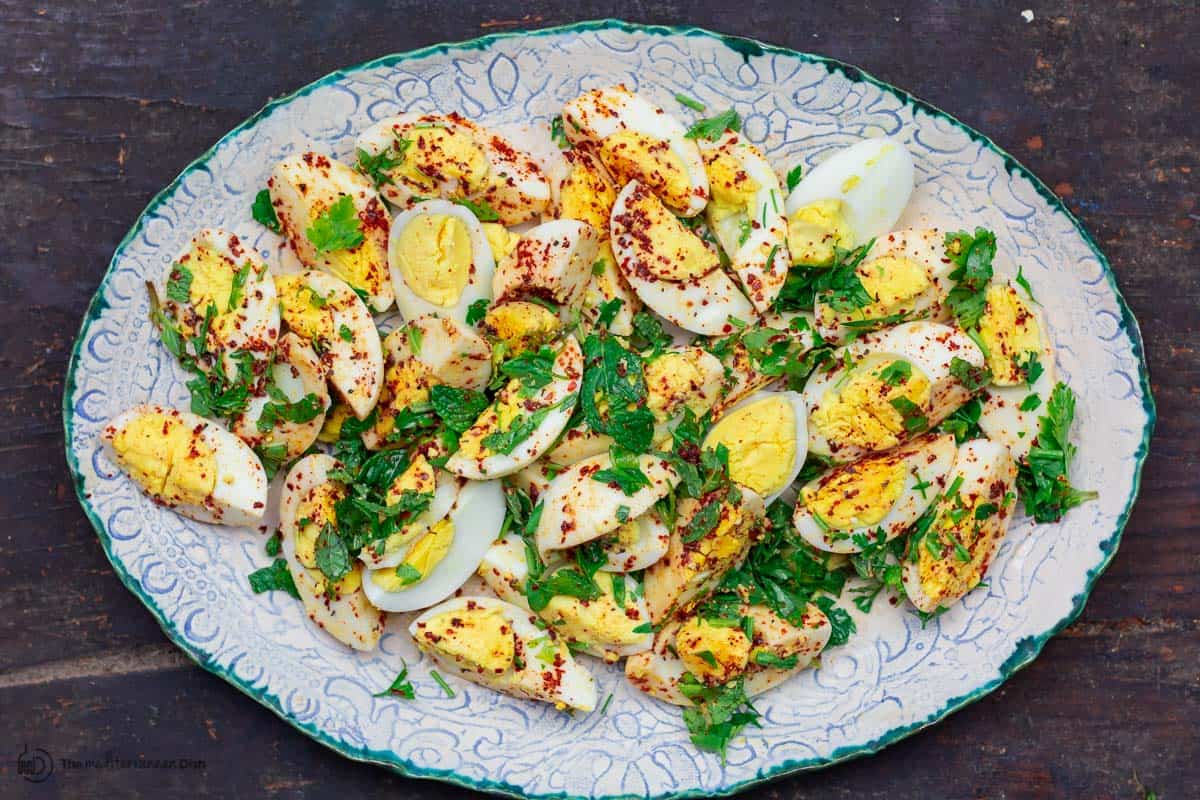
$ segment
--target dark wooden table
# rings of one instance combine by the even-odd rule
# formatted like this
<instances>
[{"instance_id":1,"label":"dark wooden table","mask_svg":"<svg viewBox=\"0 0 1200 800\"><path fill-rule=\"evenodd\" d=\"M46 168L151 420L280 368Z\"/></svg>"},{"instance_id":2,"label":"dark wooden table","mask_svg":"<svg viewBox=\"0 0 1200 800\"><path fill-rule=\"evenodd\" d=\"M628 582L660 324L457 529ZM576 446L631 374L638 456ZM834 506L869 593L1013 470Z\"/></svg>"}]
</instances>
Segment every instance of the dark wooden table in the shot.
<instances>
[{"instance_id":1,"label":"dark wooden table","mask_svg":"<svg viewBox=\"0 0 1200 800\"><path fill-rule=\"evenodd\" d=\"M877 756L772 784L760 796L885 798L1048 797L1200 797L1200 413L1200 265L1196 260L1197 133L1200 128L1200 18L1195 3L1033 3L987 8L905 2L763 4L714 0L551 4L537 0L506 9L489 2L187 2L0 1L0 551L0 797L355 796L462 797L463 791L350 762L323 748L183 657L112 572L71 490L62 450L61 393L67 355L79 321L117 243L149 199L199 153L266 101L336 69L387 53L499 31L607 16L657 23L690 23L845 59L936 104L995 139L1063 196L1107 252L1145 335L1160 417L1141 494L1118 555L1078 621L1048 645L1039 659L992 695ZM26 749L42 748L56 758L185 758L205 761L204 769L60 771L44 784L30 784L17 775L16 759Z\"/></svg>"}]
</instances>

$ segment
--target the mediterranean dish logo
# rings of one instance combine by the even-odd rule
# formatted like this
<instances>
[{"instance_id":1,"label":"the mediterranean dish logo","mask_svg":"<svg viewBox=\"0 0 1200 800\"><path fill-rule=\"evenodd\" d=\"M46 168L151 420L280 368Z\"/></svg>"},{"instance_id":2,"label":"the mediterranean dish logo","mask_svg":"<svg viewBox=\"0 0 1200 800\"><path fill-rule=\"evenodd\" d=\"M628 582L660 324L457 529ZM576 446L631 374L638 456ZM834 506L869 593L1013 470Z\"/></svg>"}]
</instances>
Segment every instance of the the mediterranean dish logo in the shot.
<instances>
[{"instance_id":1,"label":"the mediterranean dish logo","mask_svg":"<svg viewBox=\"0 0 1200 800\"><path fill-rule=\"evenodd\" d=\"M17 774L27 781L34 783L43 783L57 772L102 770L151 769L184 769L201 770L207 767L205 760L186 758L149 758L143 757L127 758L110 751L99 757L78 758L68 757L53 758L45 748L25 746L17 759Z\"/></svg>"}]
</instances>

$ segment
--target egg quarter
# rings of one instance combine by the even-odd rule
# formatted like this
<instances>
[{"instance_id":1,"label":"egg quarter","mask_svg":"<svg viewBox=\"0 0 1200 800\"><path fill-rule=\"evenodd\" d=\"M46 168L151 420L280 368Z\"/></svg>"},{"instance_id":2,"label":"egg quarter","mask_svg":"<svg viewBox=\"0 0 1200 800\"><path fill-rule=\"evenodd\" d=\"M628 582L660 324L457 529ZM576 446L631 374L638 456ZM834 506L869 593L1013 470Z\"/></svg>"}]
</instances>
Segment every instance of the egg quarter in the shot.
<instances>
[{"instance_id":1,"label":"egg quarter","mask_svg":"<svg viewBox=\"0 0 1200 800\"><path fill-rule=\"evenodd\" d=\"M252 397L245 411L233 418L230 425L232 432L252 447L265 451L283 447L282 461L289 461L298 457L311 447L319 435L332 402L328 386L327 368L310 344L297 334L287 331L279 339L267 383L268 390Z\"/></svg>"},{"instance_id":2,"label":"egg quarter","mask_svg":"<svg viewBox=\"0 0 1200 800\"><path fill-rule=\"evenodd\" d=\"M226 376L240 376L243 372L241 358L250 355L250 392L260 388L270 365L280 332L280 318L274 283L268 265L235 234L217 228L206 228L197 232L152 283L155 302L186 344L181 357L203 372L211 372L217 359Z\"/></svg>"},{"instance_id":3,"label":"egg quarter","mask_svg":"<svg viewBox=\"0 0 1200 800\"><path fill-rule=\"evenodd\" d=\"M393 305L394 293L387 263L387 242L392 216L371 182L349 167L323 154L309 151L284 159L277 163L268 181L268 190L284 237L291 251L305 268L327 272L365 294L367 303L375 312L384 312Z\"/></svg>"},{"instance_id":4,"label":"egg quarter","mask_svg":"<svg viewBox=\"0 0 1200 800\"><path fill-rule=\"evenodd\" d=\"M429 655L441 668L462 679L520 698L556 704L585 712L593 710L596 704L595 680L589 671L573 657L568 647L552 630L539 628L530 612L498 599L479 596L464 596L447 600L421 614L409 625L409 632L418 648Z\"/></svg>"},{"instance_id":5,"label":"egg quarter","mask_svg":"<svg viewBox=\"0 0 1200 800\"><path fill-rule=\"evenodd\" d=\"M425 200L398 214L393 222L388 241L388 261L398 309L406 321L427 315L450 317L465 324L473 303L491 300L495 261L484 229L476 215L463 206L444 200Z\"/></svg>"},{"instance_id":6,"label":"egg quarter","mask_svg":"<svg viewBox=\"0 0 1200 800\"><path fill-rule=\"evenodd\" d=\"M305 272L276 275L275 283L283 321L289 330L308 342L319 355L326 367L330 383L359 419L365 419L375 407L383 382L383 355L379 334L368 308L350 285L328 273L311 270Z\"/></svg>"},{"instance_id":7,"label":"egg quarter","mask_svg":"<svg viewBox=\"0 0 1200 800\"><path fill-rule=\"evenodd\" d=\"M702 212L709 196L708 180L699 148L695 141L686 137L687 130L678 119L645 98L632 92L623 85L593 89L566 103L562 112L564 133L572 143L592 146L617 187L635 179L644 184L675 212L685 217L696 216Z\"/></svg>"},{"instance_id":8,"label":"egg quarter","mask_svg":"<svg viewBox=\"0 0 1200 800\"><path fill-rule=\"evenodd\" d=\"M237 526L255 525L263 518L267 505L268 482L263 467L250 447L219 424L192 413L154 404L142 404L131 408L113 418L101 431L101 439L108 457L153 501L181 515L201 522Z\"/></svg>"},{"instance_id":9,"label":"egg quarter","mask_svg":"<svg viewBox=\"0 0 1200 800\"><path fill-rule=\"evenodd\" d=\"M492 280L492 294L497 304L518 300L540 300L559 307L561 315L578 308L582 302L599 249L599 235L596 229L586 222L570 219L561 219L540 224L524 232L511 253L497 265Z\"/></svg>"}]
</instances>

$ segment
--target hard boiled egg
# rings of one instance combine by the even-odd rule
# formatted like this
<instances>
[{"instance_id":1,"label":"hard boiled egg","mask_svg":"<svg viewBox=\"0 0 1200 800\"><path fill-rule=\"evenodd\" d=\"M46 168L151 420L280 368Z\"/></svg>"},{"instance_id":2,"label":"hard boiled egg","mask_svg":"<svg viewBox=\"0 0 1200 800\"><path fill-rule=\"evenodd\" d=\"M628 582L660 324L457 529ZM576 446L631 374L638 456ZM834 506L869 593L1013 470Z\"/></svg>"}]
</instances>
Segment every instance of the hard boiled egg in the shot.
<instances>
[{"instance_id":1,"label":"hard boiled egg","mask_svg":"<svg viewBox=\"0 0 1200 800\"><path fill-rule=\"evenodd\" d=\"M312 454L297 461L285 478L279 508L279 525L282 553L309 618L336 639L356 650L371 651L377 646L385 621L384 615L367 601L362 584L364 570L362 564L354 562L344 576L332 584L318 566L317 556L318 540L324 527L337 524L335 504L349 493L346 485L329 479L329 472L338 467L338 462L326 454Z\"/></svg>"},{"instance_id":2,"label":"hard boiled egg","mask_svg":"<svg viewBox=\"0 0 1200 800\"><path fill-rule=\"evenodd\" d=\"M766 510L763 499L751 490L742 488L731 496L701 500L683 498L677 504L677 519L666 556L650 566L644 574L644 591L652 620L657 624L675 614L686 614L710 593L728 571L742 565ZM716 523L696 538L691 538L698 532L689 529L698 522L697 515L710 505L717 505Z\"/></svg>"},{"instance_id":3,"label":"hard boiled egg","mask_svg":"<svg viewBox=\"0 0 1200 800\"><path fill-rule=\"evenodd\" d=\"M470 307L479 300L490 300L495 263L482 225L473 213L464 207L444 200L428 200L416 204L395 217L388 241L388 260L398 308L406 320L429 314L452 318L465 324Z\"/></svg>"},{"instance_id":4,"label":"hard boiled egg","mask_svg":"<svg viewBox=\"0 0 1200 800\"><path fill-rule=\"evenodd\" d=\"M363 586L368 599L375 607L392 612L410 611L430 606L450 596L475 572L483 556L498 534L505 515L505 504L502 490L498 481L467 481L461 488L447 515L434 523L404 547L400 562L394 566L368 571L363 578Z\"/></svg>"},{"instance_id":5,"label":"hard boiled egg","mask_svg":"<svg viewBox=\"0 0 1200 800\"><path fill-rule=\"evenodd\" d=\"M575 649L610 661L651 647L652 633L635 630L647 625L649 617L638 582L630 576L599 572L592 577L600 596L589 599L560 595L553 596L537 614ZM529 604L525 592L529 572L524 542L519 536L510 535L490 546L479 568L479 575L501 599L528 610ZM545 568L547 577L562 565L561 560L554 559Z\"/></svg>"},{"instance_id":6,"label":"hard boiled egg","mask_svg":"<svg viewBox=\"0 0 1200 800\"><path fill-rule=\"evenodd\" d=\"M703 145L703 152L712 198L705 210L706 219L731 262L731 268L738 279L744 292L760 313L767 313L784 285L790 263L787 246L787 224L782 194L776 174L761 152L736 133L727 130L717 142Z\"/></svg>"},{"instance_id":7,"label":"hard boiled egg","mask_svg":"<svg viewBox=\"0 0 1200 800\"><path fill-rule=\"evenodd\" d=\"M371 176L389 201L403 208L410 207L422 198L434 197L446 200L467 200L492 207L503 225L516 225L529 221L545 211L550 201L550 187L540 166L527 154L517 149L504 137L455 113L443 114L408 113L382 120L364 131L357 140L360 170Z\"/></svg>"},{"instance_id":8,"label":"hard boiled egg","mask_svg":"<svg viewBox=\"0 0 1200 800\"><path fill-rule=\"evenodd\" d=\"M595 679L572 655L566 644L552 630L539 628L530 612L498 599L466 596L448 600L426 611L411 624L409 631L419 648L430 655L439 666L466 680L518 697L552 703L583 711L591 711L596 705Z\"/></svg>"},{"instance_id":9,"label":"hard boiled egg","mask_svg":"<svg viewBox=\"0 0 1200 800\"><path fill-rule=\"evenodd\" d=\"M610 317L606 328L615 335L628 336L633 333L632 317L642 308L642 303L618 269L608 236L607 223L603 230L605 239L599 246L596 259L592 266L590 279L585 290L582 308L584 318L592 328L600 326L602 316ZM615 312L611 310L614 303L618 303Z\"/></svg>"},{"instance_id":10,"label":"hard boiled egg","mask_svg":"<svg viewBox=\"0 0 1200 800\"><path fill-rule=\"evenodd\" d=\"M708 180L700 152L695 140L686 138L687 129L674 117L644 98L620 85L592 90L569 102L563 108L564 131L570 141L591 146L618 186L634 180L645 185L676 213L686 217L695 216L703 210L709 196Z\"/></svg>"},{"instance_id":11,"label":"hard boiled egg","mask_svg":"<svg viewBox=\"0 0 1200 800\"><path fill-rule=\"evenodd\" d=\"M562 151L562 166L552 183L555 218L577 220L588 223L606 238L609 220L618 189L592 150L585 144Z\"/></svg>"},{"instance_id":12,"label":"hard boiled egg","mask_svg":"<svg viewBox=\"0 0 1200 800\"><path fill-rule=\"evenodd\" d=\"M549 302L566 309L577 308L582 301L598 253L599 235L589 223L564 218L542 224L525 231L511 253L497 265L492 281L492 293L497 303L534 298Z\"/></svg>"},{"instance_id":13,"label":"hard boiled egg","mask_svg":"<svg viewBox=\"0 0 1200 800\"><path fill-rule=\"evenodd\" d=\"M389 435L394 429L397 416L405 410L428 402L432 386L441 384L464 389L481 390L487 385L492 373L492 347L469 327L451 318L421 316L392 331L383 341L385 356L384 383L377 406L374 426L363 432L363 441L371 450L385 447Z\"/></svg>"},{"instance_id":14,"label":"hard boiled egg","mask_svg":"<svg viewBox=\"0 0 1200 800\"><path fill-rule=\"evenodd\" d=\"M802 391L809 411L809 452L841 462L852 461L870 453L889 449L935 426L980 389L973 379L984 364L984 356L972 339L958 329L935 322L908 322L862 337L835 353L828 365L816 369Z\"/></svg>"},{"instance_id":15,"label":"hard boiled egg","mask_svg":"<svg viewBox=\"0 0 1200 800\"><path fill-rule=\"evenodd\" d=\"M901 535L927 510L947 484L947 476L954 464L957 451L953 435L931 433L910 441L896 448L831 468L802 487L792 519L800 536L815 548L834 553L856 553Z\"/></svg>"},{"instance_id":16,"label":"hard boiled egg","mask_svg":"<svg viewBox=\"0 0 1200 800\"><path fill-rule=\"evenodd\" d=\"M133 407L112 420L102 431L102 440L117 466L128 475L157 503L197 521L231 525L252 525L261 520L266 509L268 480L262 466L250 447L221 426L194 414L160 406L148 404Z\"/></svg>"},{"instance_id":17,"label":"hard boiled egg","mask_svg":"<svg viewBox=\"0 0 1200 800\"><path fill-rule=\"evenodd\" d=\"M959 600L980 583L1011 521L1015 507L1016 464L1005 445L984 439L965 442L959 449L954 468L931 516L915 528L908 548L916 555L905 560L902 576L905 592L914 606L926 613L932 613Z\"/></svg>"},{"instance_id":18,"label":"hard boiled egg","mask_svg":"<svg viewBox=\"0 0 1200 800\"><path fill-rule=\"evenodd\" d=\"M609 452L578 461L555 476L539 498L543 506L535 536L538 549L544 560L551 551L567 549L616 531L625 521L637 518L649 511L654 504L671 492L681 478L665 460L652 454L642 454L636 457L638 468L650 483L627 495L616 483L595 479L596 474L613 467L613 461Z\"/></svg>"},{"instance_id":19,"label":"hard boiled egg","mask_svg":"<svg viewBox=\"0 0 1200 800\"><path fill-rule=\"evenodd\" d=\"M713 407L720 395L724 373L720 360L700 347L679 345L648 356L643 368L647 394L646 405L655 417L653 441L663 440L683 417L685 407L689 408L698 419ZM565 465L606 452L615 443L609 435L596 432L584 421L564 434L557 444L546 456L554 464Z\"/></svg>"},{"instance_id":20,"label":"hard boiled egg","mask_svg":"<svg viewBox=\"0 0 1200 800\"><path fill-rule=\"evenodd\" d=\"M578 396L583 369L583 354L574 336L568 336L556 351L548 382L536 388L519 378L512 378L470 428L460 436L458 449L446 462L446 469L467 478L478 480L500 477L516 472L537 460L550 447L566 427Z\"/></svg>"},{"instance_id":21,"label":"hard boiled egg","mask_svg":"<svg viewBox=\"0 0 1200 800\"><path fill-rule=\"evenodd\" d=\"M348 284L331 275L315 271L276 276L275 283L284 322L289 330L309 342L325 364L330 381L358 418L363 419L372 411L378 398L383 379L383 356L378 331L367 307Z\"/></svg>"},{"instance_id":22,"label":"hard boiled egg","mask_svg":"<svg viewBox=\"0 0 1200 800\"><path fill-rule=\"evenodd\" d=\"M911 155L901 142L887 137L864 140L836 152L806 175L786 198L789 232L789 247L793 263L817 266L827 265L834 259L834 248L852 249L892 230L907 204L914 187L914 167Z\"/></svg>"},{"instance_id":23,"label":"hard boiled egg","mask_svg":"<svg viewBox=\"0 0 1200 800\"><path fill-rule=\"evenodd\" d=\"M378 570L388 567L395 567L405 561L415 543L440 523L455 509L459 495L466 483L465 479L434 468L424 454L418 452L411 455L410 459L389 487L386 496L386 503L389 508L411 499L413 495L422 496L428 500L428 505L418 513L405 512L398 529L387 538L362 548L358 557L371 569ZM436 536L425 542L417 553L430 562L429 556L442 553L440 549L432 546L453 540L454 525L439 528L440 539ZM420 578L411 571L404 570L411 584ZM413 568L423 576L429 571L420 571L421 564L412 564ZM432 562L423 566L433 566Z\"/></svg>"},{"instance_id":24,"label":"hard boiled egg","mask_svg":"<svg viewBox=\"0 0 1200 800\"><path fill-rule=\"evenodd\" d=\"M828 341L842 341L851 335L914 319L938 319L944 317L943 304L954 283L947 278L956 265L945 253L944 232L937 229L895 231L878 237L854 271L871 301L861 308L846 309L832 302L832 293L820 293L813 299L817 332Z\"/></svg>"},{"instance_id":25,"label":"hard boiled egg","mask_svg":"<svg viewBox=\"0 0 1200 800\"><path fill-rule=\"evenodd\" d=\"M727 449L729 474L733 481L754 491L769 505L795 480L807 455L808 440L806 407L802 395L791 391L777 392L759 391L724 412L707 434L703 442L703 449L715 449L721 445Z\"/></svg>"},{"instance_id":26,"label":"hard boiled egg","mask_svg":"<svg viewBox=\"0 0 1200 800\"><path fill-rule=\"evenodd\" d=\"M387 265L387 247L391 217L371 182L347 166L318 153L306 152L279 162L268 181L268 189L284 236L297 257L307 268L324 270L364 293L371 308L378 313L387 310L393 303L394 295Z\"/></svg>"},{"instance_id":27,"label":"hard boiled egg","mask_svg":"<svg viewBox=\"0 0 1200 800\"><path fill-rule=\"evenodd\" d=\"M742 332L730 347L720 348L722 365L725 375L721 396L713 408L713 416L717 417L755 391L781 378L783 359L771 359L777 353L789 354L793 358L800 358L814 346L815 339L811 313L798 312L788 314L771 313L764 316L761 326Z\"/></svg>"},{"instance_id":28,"label":"hard boiled egg","mask_svg":"<svg viewBox=\"0 0 1200 800\"><path fill-rule=\"evenodd\" d=\"M203 229L194 236L154 284L155 294L166 316L178 331L201 369L211 369L215 358L221 358L221 367L230 378L239 374L239 354L246 353L252 358L252 381L256 386L266 372L279 335L280 321L274 284L266 265L234 235L218 229ZM196 339L203 339L203 352L199 352L191 342Z\"/></svg>"},{"instance_id":29,"label":"hard boiled egg","mask_svg":"<svg viewBox=\"0 0 1200 800\"><path fill-rule=\"evenodd\" d=\"M620 271L640 300L652 310L685 330L704 335L724 335L734 331L737 323L756 319L755 309L734 280L721 267L718 253L691 230L683 225L646 186L636 181L629 181L618 196L610 223L612 247Z\"/></svg>"},{"instance_id":30,"label":"hard boiled egg","mask_svg":"<svg viewBox=\"0 0 1200 800\"><path fill-rule=\"evenodd\" d=\"M1025 458L1037 437L1039 422L1057 379L1054 352L1047 333L1042 313L1029 297L1009 283L988 286L985 310L978 327L980 340L985 347L993 383L984 394L979 426L986 436L1007 446L1018 461Z\"/></svg>"},{"instance_id":31,"label":"hard boiled egg","mask_svg":"<svg viewBox=\"0 0 1200 800\"><path fill-rule=\"evenodd\" d=\"M810 665L828 643L833 629L825 615L815 604L808 604L797 624L791 623L764 606L746 605L739 610L739 617L752 619L749 636L741 625L723 624L697 616L667 623L657 634L651 650L630 657L626 662L626 677L636 688L666 702L683 706L693 705L681 688L686 673L690 673L695 681L707 685L719 685L742 677L744 691L751 697L772 688Z\"/></svg>"},{"instance_id":32,"label":"hard boiled egg","mask_svg":"<svg viewBox=\"0 0 1200 800\"><path fill-rule=\"evenodd\" d=\"M265 452L283 450L278 460L289 461L303 454L316 440L323 426L331 401L324 364L310 345L296 333L286 332L279 339L266 392L251 399L246 410L231 422L231 430L246 443Z\"/></svg>"}]
</instances>

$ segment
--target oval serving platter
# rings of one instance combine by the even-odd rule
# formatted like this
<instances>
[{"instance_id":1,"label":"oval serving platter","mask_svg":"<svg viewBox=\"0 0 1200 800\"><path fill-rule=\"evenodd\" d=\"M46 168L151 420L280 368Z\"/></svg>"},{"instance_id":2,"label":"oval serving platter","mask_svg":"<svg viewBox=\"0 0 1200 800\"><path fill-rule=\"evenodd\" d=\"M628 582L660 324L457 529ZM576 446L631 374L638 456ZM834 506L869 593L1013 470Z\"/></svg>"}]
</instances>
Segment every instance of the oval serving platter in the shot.
<instances>
[{"instance_id":1,"label":"oval serving platter","mask_svg":"<svg viewBox=\"0 0 1200 800\"><path fill-rule=\"evenodd\" d=\"M267 106L221 139L152 200L118 248L83 321L70 361L63 400L67 455L80 501L118 575L185 653L310 736L347 757L480 790L530 797L709 796L731 793L766 779L873 753L985 695L1037 655L1046 641L1078 616L1093 585L1115 552L1135 497L1155 415L1139 331L1104 257L1082 227L1042 183L990 140L938 110L841 62L693 28L645 27L609 20L525 33L508 33L391 56L332 74ZM458 681L455 698L444 696L400 625L390 625L377 652L356 655L306 623L301 605L278 593L253 595L245 575L267 563L261 532L206 527L156 507L114 469L98 445L106 420L138 401L187 406L184 378L150 326L144 279L160 271L197 228L221 225L268 255L278 240L251 220L250 205L276 160L309 146L352 161L354 136L375 120L404 111L457 111L492 126L544 123L581 90L621 81L669 108L674 92L686 92L717 110L732 106L744 117L744 132L777 166L818 163L830 150L864 136L888 134L906 142L917 164L917 187L905 221L916 217L994 229L1007 262L1021 264L1040 302L1054 309L1049 321L1061 368L1078 397L1074 484L1100 491L1100 499L1071 512L1061 524L1038 527L1018 517L981 588L924 628L914 614L891 608L856 618L861 633L822 657L822 666L755 700L765 726L748 729L730 748L727 762L691 747L677 712L626 685L619 667L595 666L601 696L615 694L606 713L572 716ZM413 703L372 697L392 680L403 657L413 668L418 696Z\"/></svg>"}]
</instances>

